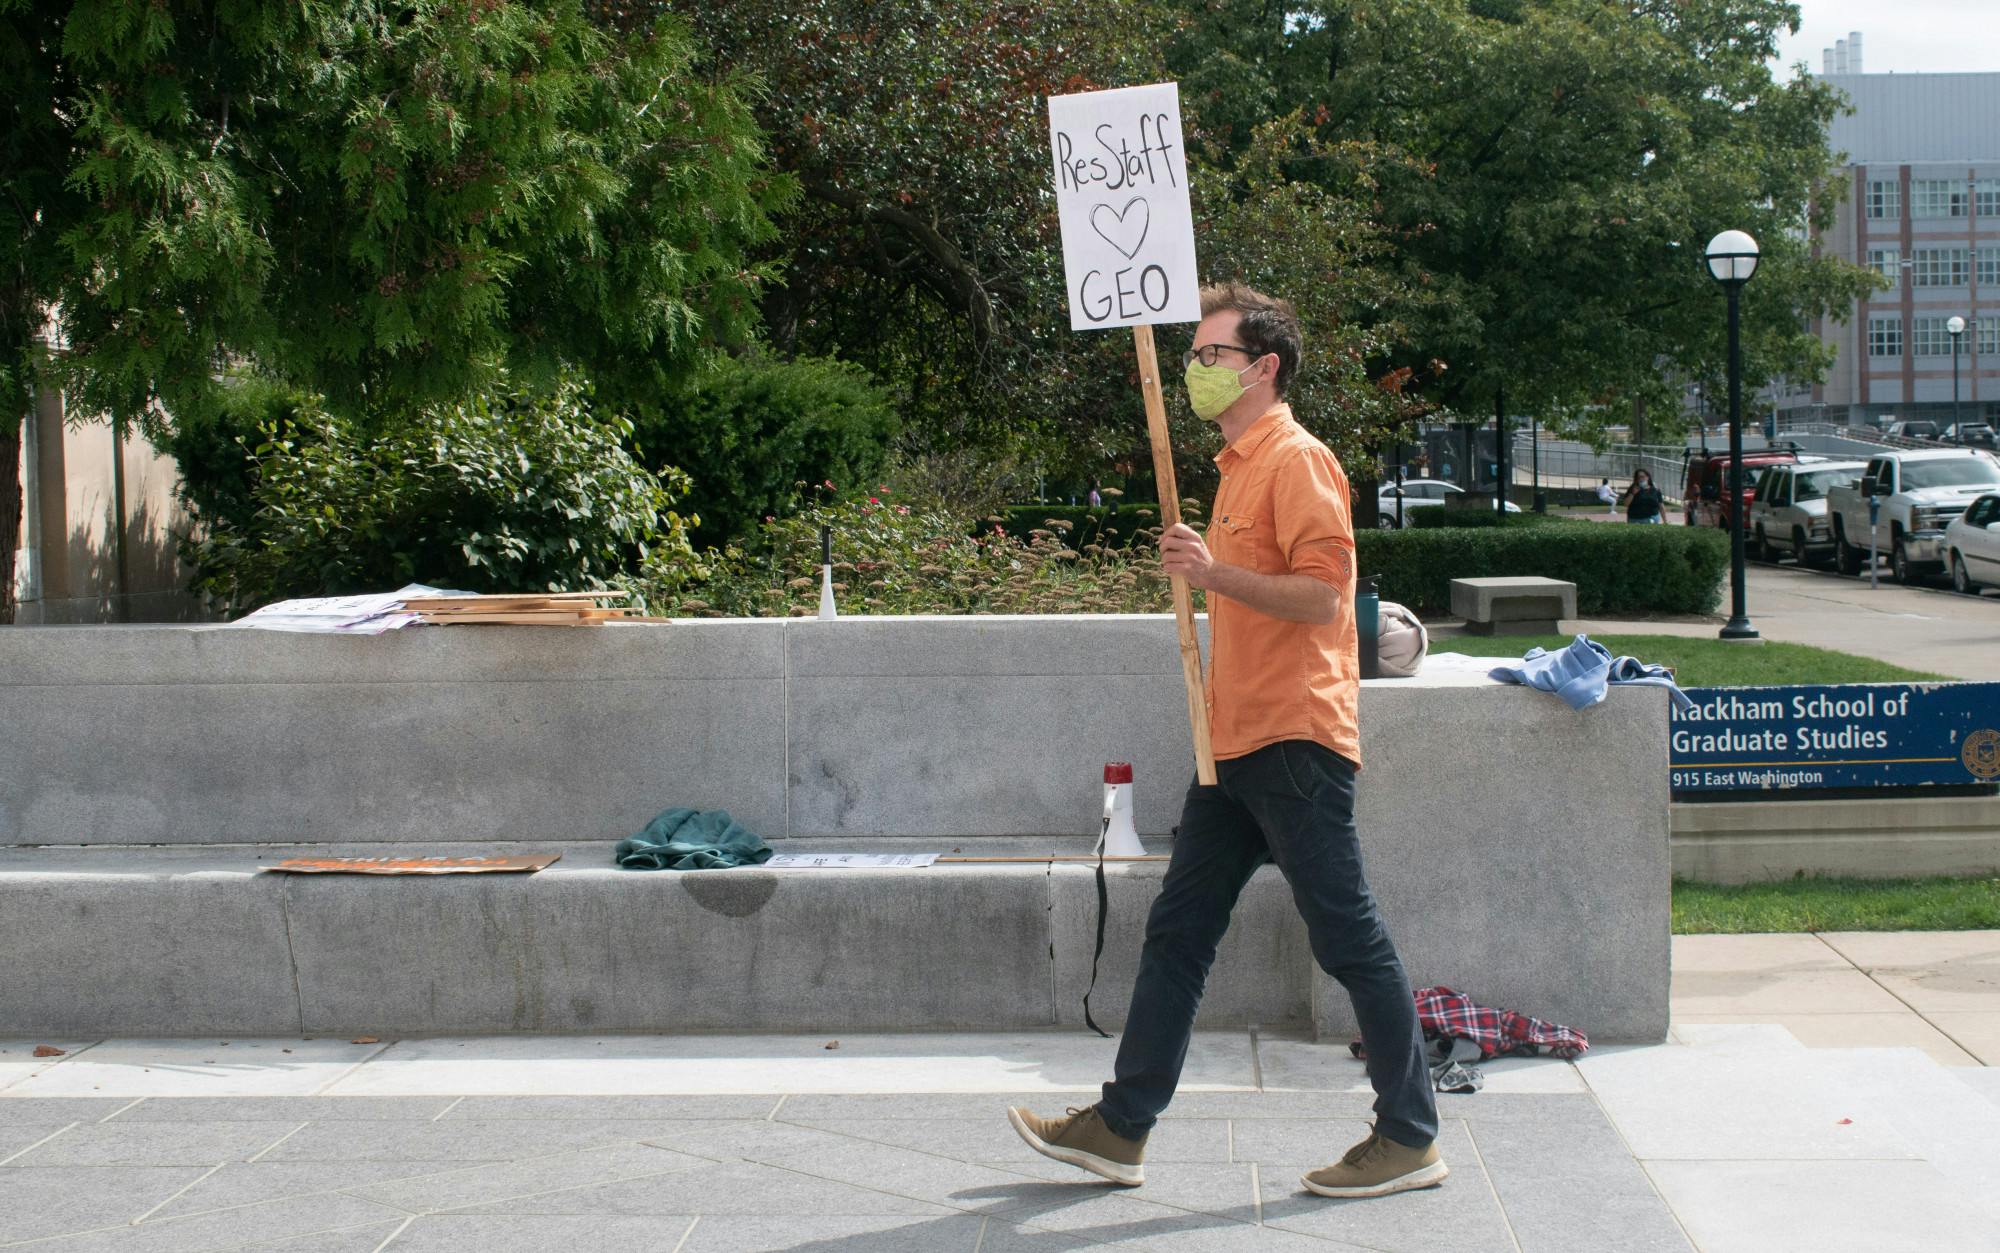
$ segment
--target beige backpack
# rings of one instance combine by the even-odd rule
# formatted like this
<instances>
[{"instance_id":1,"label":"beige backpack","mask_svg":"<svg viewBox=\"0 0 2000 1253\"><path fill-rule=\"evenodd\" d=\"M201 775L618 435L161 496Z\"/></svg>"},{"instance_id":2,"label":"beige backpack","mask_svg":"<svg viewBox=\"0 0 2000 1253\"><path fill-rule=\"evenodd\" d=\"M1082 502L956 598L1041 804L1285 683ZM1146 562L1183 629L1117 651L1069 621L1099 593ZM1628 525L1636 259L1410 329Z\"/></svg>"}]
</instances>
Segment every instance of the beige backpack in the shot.
<instances>
[{"instance_id":1,"label":"beige backpack","mask_svg":"<svg viewBox=\"0 0 2000 1253\"><path fill-rule=\"evenodd\" d=\"M1388 677L1412 677L1419 671L1428 652L1428 635L1423 625L1414 613L1399 603L1382 601L1379 610L1378 668L1382 675Z\"/></svg>"}]
</instances>

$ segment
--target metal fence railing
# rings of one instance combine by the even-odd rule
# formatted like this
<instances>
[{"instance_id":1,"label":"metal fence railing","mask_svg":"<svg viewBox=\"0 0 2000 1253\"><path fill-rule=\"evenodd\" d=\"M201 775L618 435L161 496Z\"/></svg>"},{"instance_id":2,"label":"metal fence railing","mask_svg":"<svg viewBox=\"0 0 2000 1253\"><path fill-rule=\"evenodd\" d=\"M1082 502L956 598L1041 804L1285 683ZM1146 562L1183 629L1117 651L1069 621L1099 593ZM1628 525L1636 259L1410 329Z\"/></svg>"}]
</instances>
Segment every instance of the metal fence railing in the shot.
<instances>
[{"instance_id":1,"label":"metal fence railing","mask_svg":"<svg viewBox=\"0 0 2000 1253\"><path fill-rule=\"evenodd\" d=\"M1647 470L1655 483L1670 497L1677 497L1682 481L1685 458L1684 447L1673 445L1609 445L1600 450L1576 441L1540 439L1539 443L1528 433L1515 433L1510 454L1514 479L1517 484L1530 482L1539 459L1539 477L1544 486L1589 488L1606 479L1621 490L1641 467Z\"/></svg>"}]
</instances>

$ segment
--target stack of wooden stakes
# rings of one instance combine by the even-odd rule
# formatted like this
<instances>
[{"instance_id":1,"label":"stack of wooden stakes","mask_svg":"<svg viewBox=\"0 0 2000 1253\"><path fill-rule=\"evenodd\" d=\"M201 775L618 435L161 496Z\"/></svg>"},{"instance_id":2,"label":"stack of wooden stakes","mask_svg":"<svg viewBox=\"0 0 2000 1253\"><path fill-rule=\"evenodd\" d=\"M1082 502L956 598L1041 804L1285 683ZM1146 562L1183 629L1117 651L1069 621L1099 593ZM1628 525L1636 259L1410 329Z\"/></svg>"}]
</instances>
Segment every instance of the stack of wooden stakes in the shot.
<instances>
[{"instance_id":1,"label":"stack of wooden stakes","mask_svg":"<svg viewBox=\"0 0 2000 1253\"><path fill-rule=\"evenodd\" d=\"M610 621L666 622L670 619L645 616L631 606L605 606L598 603L628 600L629 592L609 591L413 597L402 602L405 610L419 614L421 624L440 625L487 624L521 625L594 626Z\"/></svg>"}]
</instances>

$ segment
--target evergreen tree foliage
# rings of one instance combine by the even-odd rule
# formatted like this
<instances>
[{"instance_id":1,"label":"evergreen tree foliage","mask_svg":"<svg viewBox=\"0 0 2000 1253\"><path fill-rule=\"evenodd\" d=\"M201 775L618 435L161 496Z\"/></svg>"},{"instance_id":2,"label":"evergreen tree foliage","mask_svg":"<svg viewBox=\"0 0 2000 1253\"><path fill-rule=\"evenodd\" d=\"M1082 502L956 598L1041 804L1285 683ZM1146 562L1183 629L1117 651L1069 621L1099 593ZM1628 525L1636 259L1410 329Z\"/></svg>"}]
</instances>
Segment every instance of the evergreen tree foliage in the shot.
<instances>
[{"instance_id":1,"label":"evergreen tree foliage","mask_svg":"<svg viewBox=\"0 0 2000 1253\"><path fill-rule=\"evenodd\" d=\"M10 87L0 139L0 379L9 436L36 380L64 386L71 412L133 422L150 431L213 407L227 375L246 366L325 395L331 408L368 428L404 421L427 405L551 385L565 367L584 368L609 403L658 390L715 346L747 340L772 269L747 255L767 240L792 184L768 169L743 75L704 64L683 25L669 18L616 32L588 19L580 3L443 0L295 3L290 0L0 1L0 68ZM44 352L39 333L56 311L60 351ZM13 544L0 542L0 586L10 585Z\"/></svg>"}]
</instances>

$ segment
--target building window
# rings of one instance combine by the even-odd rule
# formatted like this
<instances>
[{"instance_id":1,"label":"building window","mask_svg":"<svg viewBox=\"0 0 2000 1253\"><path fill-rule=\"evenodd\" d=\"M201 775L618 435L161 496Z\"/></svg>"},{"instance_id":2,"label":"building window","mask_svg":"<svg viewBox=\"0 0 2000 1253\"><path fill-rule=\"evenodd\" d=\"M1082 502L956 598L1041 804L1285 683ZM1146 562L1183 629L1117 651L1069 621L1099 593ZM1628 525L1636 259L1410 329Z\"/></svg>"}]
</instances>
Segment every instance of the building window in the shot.
<instances>
[{"instance_id":1,"label":"building window","mask_svg":"<svg viewBox=\"0 0 2000 1253\"><path fill-rule=\"evenodd\" d=\"M1911 181L1912 214L1914 218L1960 218L1967 216L1968 196L1966 183L1958 180L1927 179Z\"/></svg>"},{"instance_id":2,"label":"building window","mask_svg":"<svg viewBox=\"0 0 2000 1253\"><path fill-rule=\"evenodd\" d=\"M1981 247L1976 254L1976 280L1982 285L2000 285L2000 247Z\"/></svg>"},{"instance_id":3,"label":"building window","mask_svg":"<svg viewBox=\"0 0 2000 1253\"><path fill-rule=\"evenodd\" d=\"M1900 186L1898 180L1870 180L1867 185L1866 216L1871 219L1895 219L1901 217Z\"/></svg>"},{"instance_id":4,"label":"building window","mask_svg":"<svg viewBox=\"0 0 2000 1253\"><path fill-rule=\"evenodd\" d=\"M1868 266L1878 272L1894 286L1900 286L1900 255L1898 249L1870 249L1868 255ZM1995 249L1996 260L2000 260L2000 249Z\"/></svg>"},{"instance_id":5,"label":"building window","mask_svg":"<svg viewBox=\"0 0 2000 1253\"><path fill-rule=\"evenodd\" d=\"M2000 355L2000 316L1989 314L1978 319L1976 334L1976 352L1981 356Z\"/></svg>"},{"instance_id":6,"label":"building window","mask_svg":"<svg viewBox=\"0 0 2000 1253\"><path fill-rule=\"evenodd\" d=\"M1917 287L1964 286L1968 280L1968 250L1964 248L1918 248L1913 251L1912 283Z\"/></svg>"},{"instance_id":7,"label":"building window","mask_svg":"<svg viewBox=\"0 0 2000 1253\"><path fill-rule=\"evenodd\" d=\"M1911 344L1913 355L1920 357L1937 357L1950 356L1952 351L1952 338L1946 328L1947 317L1937 316L1917 316L1912 321Z\"/></svg>"},{"instance_id":8,"label":"building window","mask_svg":"<svg viewBox=\"0 0 2000 1253\"><path fill-rule=\"evenodd\" d=\"M2000 216L2000 179L1977 179L1974 184L1975 213L1981 217Z\"/></svg>"},{"instance_id":9,"label":"building window","mask_svg":"<svg viewBox=\"0 0 2000 1253\"><path fill-rule=\"evenodd\" d=\"M1900 316L1879 316L1868 319L1868 349L1870 357L1901 357L1903 349L1902 322Z\"/></svg>"}]
</instances>

